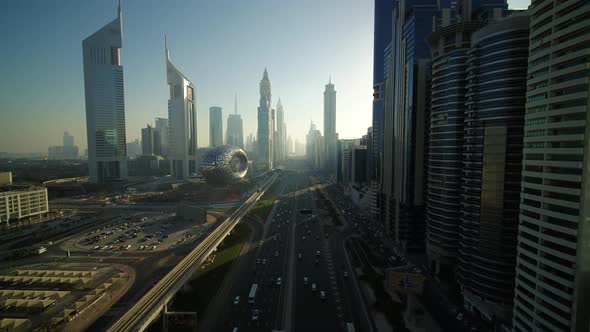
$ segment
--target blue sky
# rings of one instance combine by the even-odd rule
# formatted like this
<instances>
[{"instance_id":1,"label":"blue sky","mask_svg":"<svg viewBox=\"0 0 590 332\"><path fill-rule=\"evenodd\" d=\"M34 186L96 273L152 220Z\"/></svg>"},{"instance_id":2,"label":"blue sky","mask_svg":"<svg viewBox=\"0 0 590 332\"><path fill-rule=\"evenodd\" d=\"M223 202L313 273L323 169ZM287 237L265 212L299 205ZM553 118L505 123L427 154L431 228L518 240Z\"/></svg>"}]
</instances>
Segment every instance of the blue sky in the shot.
<instances>
[{"instance_id":1,"label":"blue sky","mask_svg":"<svg viewBox=\"0 0 590 332\"><path fill-rule=\"evenodd\" d=\"M172 60L197 87L199 146L208 146L208 110L210 106L223 106L225 131L227 114L233 111L234 92L238 94L238 110L244 120L244 134L256 133L256 108L258 104L258 84L266 66L272 83L273 105L281 97L284 108L288 134L303 141L311 119L322 129L323 91L330 75L337 91L337 130L342 138L360 137L371 124L373 0L250 0L246 1L226 0L123 0L123 39L122 62L124 67L127 133L128 141L139 138L141 128L153 123L155 117L167 117L167 91L165 77L164 34L167 34ZM47 151L48 145L60 145L63 131L68 130L75 136L77 145L86 146L85 114L81 48L82 40L115 17L117 4L115 0L21 0L0 2L0 38L3 42L0 53L0 151L20 152ZM525 8L531 1L510 1L511 7Z\"/></svg>"}]
</instances>

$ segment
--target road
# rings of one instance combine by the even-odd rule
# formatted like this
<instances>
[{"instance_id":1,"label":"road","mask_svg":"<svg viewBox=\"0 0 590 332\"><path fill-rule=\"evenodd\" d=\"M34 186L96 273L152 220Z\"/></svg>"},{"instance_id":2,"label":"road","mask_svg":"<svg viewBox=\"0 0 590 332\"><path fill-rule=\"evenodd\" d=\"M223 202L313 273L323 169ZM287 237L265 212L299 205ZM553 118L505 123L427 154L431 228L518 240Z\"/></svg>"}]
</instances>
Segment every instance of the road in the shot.
<instances>
[{"instance_id":1,"label":"road","mask_svg":"<svg viewBox=\"0 0 590 332\"><path fill-rule=\"evenodd\" d=\"M247 255L240 257L247 262L241 265L241 270L236 279L229 283L229 289L217 294L226 303L216 314L216 325L207 324L200 326L200 330L231 331L235 326L241 331L269 331L274 330L297 331L345 331L346 322L354 322L355 326L368 326L361 314L363 305L358 293L353 291L352 273L346 264L342 246L339 246L341 239L332 234L327 237L323 234L321 224L317 217L316 192L311 187L307 174L290 172L282 178L282 190L268 219L264 224L261 239L256 240L258 246ZM247 302L251 287L255 282L259 287L253 304ZM258 318L254 319L253 310L259 310ZM236 296L240 297L239 303L233 304ZM325 291L325 299L320 298L321 291ZM357 327L357 331L369 331L366 329ZM316 290L312 291L312 284L316 284ZM348 277L344 277L344 271L348 272ZM280 276L280 286L277 281ZM303 281L308 278L307 284Z\"/></svg>"},{"instance_id":2,"label":"road","mask_svg":"<svg viewBox=\"0 0 590 332\"><path fill-rule=\"evenodd\" d=\"M205 239L142 297L123 315L109 329L109 331L124 331L141 330L145 329L154 318L158 315L162 308L188 280L194 270L198 267L229 233L240 220L264 193L273 182L276 177L276 174L269 178L261 188L249 198L245 202L242 206L232 213L232 215L211 232L211 234Z\"/></svg>"}]
</instances>

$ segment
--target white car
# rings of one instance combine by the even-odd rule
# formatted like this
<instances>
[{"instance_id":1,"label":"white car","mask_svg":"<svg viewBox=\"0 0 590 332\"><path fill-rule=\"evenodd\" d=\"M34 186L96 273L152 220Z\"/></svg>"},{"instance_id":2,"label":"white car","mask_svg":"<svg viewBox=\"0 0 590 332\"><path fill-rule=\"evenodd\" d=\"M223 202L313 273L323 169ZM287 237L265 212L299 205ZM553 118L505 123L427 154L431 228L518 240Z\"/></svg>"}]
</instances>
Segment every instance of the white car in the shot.
<instances>
[{"instance_id":1,"label":"white car","mask_svg":"<svg viewBox=\"0 0 590 332\"><path fill-rule=\"evenodd\" d=\"M344 271L344 274L343 274L346 279L349 275L347 271Z\"/></svg>"},{"instance_id":2,"label":"white car","mask_svg":"<svg viewBox=\"0 0 590 332\"><path fill-rule=\"evenodd\" d=\"M240 300L240 296L235 296L234 301L233 300L234 305L235 305L239 304Z\"/></svg>"},{"instance_id":3,"label":"white car","mask_svg":"<svg viewBox=\"0 0 590 332\"><path fill-rule=\"evenodd\" d=\"M300 253L298 253L298 259L302 259L302 254Z\"/></svg>"},{"instance_id":4,"label":"white car","mask_svg":"<svg viewBox=\"0 0 590 332\"><path fill-rule=\"evenodd\" d=\"M308 279L309 278L305 277L303 279L305 285L309 284L308 283Z\"/></svg>"},{"instance_id":5,"label":"white car","mask_svg":"<svg viewBox=\"0 0 590 332\"><path fill-rule=\"evenodd\" d=\"M326 299L326 295L325 291L321 291L320 294L321 299L324 300Z\"/></svg>"},{"instance_id":6,"label":"white car","mask_svg":"<svg viewBox=\"0 0 590 332\"><path fill-rule=\"evenodd\" d=\"M281 277L278 277L277 280L277 285L280 286L281 284L281 280L282 282Z\"/></svg>"},{"instance_id":7,"label":"white car","mask_svg":"<svg viewBox=\"0 0 590 332\"><path fill-rule=\"evenodd\" d=\"M315 283L313 283L312 286L312 291L315 292L317 288Z\"/></svg>"}]
</instances>

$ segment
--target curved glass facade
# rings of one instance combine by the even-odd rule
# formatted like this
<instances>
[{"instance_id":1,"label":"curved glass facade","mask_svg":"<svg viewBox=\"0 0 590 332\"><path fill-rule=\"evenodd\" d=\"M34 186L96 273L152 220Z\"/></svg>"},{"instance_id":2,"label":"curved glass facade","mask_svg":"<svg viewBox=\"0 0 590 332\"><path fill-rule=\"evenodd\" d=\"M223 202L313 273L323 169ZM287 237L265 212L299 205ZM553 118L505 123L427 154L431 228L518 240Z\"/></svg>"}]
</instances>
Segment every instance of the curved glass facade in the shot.
<instances>
[{"instance_id":1,"label":"curved glass facade","mask_svg":"<svg viewBox=\"0 0 590 332\"><path fill-rule=\"evenodd\" d=\"M432 53L432 67L430 123L430 132L428 148L426 224L426 245L429 261L435 265L434 270L441 274L450 274L452 265L457 255L460 206L459 202L461 191L462 150L464 125L467 62L471 30L457 28L450 26L430 36L429 41ZM473 31L478 26L474 24Z\"/></svg>"},{"instance_id":2,"label":"curved glass facade","mask_svg":"<svg viewBox=\"0 0 590 332\"><path fill-rule=\"evenodd\" d=\"M516 250L522 158L524 118L528 51L528 17L520 15L475 32L467 63L467 88L465 96L464 140L462 155L462 165L458 261L456 275L464 294L468 292L482 302L509 305L513 299L515 254ZM502 315L507 319L509 311Z\"/></svg>"}]
</instances>

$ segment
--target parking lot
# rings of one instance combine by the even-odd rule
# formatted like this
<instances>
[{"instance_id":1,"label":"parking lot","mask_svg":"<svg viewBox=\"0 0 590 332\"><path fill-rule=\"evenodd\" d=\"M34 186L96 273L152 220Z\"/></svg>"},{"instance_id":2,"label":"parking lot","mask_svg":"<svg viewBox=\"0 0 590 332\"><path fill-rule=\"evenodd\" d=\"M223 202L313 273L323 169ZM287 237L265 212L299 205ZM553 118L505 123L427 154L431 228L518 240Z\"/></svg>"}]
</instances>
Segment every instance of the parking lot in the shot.
<instances>
[{"instance_id":1,"label":"parking lot","mask_svg":"<svg viewBox=\"0 0 590 332\"><path fill-rule=\"evenodd\" d=\"M200 224L177 220L174 213L165 214L157 213L135 213L121 218L117 221L87 233L76 244L83 249L101 251L153 251L169 249L183 244L189 242L199 236L207 226Z\"/></svg>"}]
</instances>

